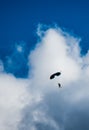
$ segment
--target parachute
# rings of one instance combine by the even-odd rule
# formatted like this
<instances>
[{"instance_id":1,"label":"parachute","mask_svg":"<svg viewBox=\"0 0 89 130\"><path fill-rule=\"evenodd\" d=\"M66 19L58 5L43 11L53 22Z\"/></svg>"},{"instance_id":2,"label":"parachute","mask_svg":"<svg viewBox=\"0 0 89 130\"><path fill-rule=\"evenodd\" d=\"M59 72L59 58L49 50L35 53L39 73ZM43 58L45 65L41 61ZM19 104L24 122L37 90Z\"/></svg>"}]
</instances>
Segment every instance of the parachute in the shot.
<instances>
[{"instance_id":1,"label":"parachute","mask_svg":"<svg viewBox=\"0 0 89 130\"><path fill-rule=\"evenodd\" d=\"M55 73L50 76L50 79L54 79L56 75L57 76L61 75L61 72L57 72ZM61 85L62 84L58 83L58 86L61 87Z\"/></svg>"},{"instance_id":2,"label":"parachute","mask_svg":"<svg viewBox=\"0 0 89 130\"><path fill-rule=\"evenodd\" d=\"M61 72L57 72L53 74L50 76L50 79L56 78L54 77L57 76L61 75Z\"/></svg>"}]
</instances>

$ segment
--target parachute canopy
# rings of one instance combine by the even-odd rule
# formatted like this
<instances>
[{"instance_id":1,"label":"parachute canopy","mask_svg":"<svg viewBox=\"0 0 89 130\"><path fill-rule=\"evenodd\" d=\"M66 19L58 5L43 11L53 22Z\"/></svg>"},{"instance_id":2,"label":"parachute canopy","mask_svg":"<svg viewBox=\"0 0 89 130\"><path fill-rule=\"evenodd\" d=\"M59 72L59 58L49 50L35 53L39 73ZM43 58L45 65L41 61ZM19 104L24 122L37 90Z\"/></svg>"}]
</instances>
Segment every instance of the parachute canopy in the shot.
<instances>
[{"instance_id":1,"label":"parachute canopy","mask_svg":"<svg viewBox=\"0 0 89 130\"><path fill-rule=\"evenodd\" d=\"M61 72L57 72L53 74L50 76L50 79L56 78L54 77L57 76L61 75Z\"/></svg>"}]
</instances>

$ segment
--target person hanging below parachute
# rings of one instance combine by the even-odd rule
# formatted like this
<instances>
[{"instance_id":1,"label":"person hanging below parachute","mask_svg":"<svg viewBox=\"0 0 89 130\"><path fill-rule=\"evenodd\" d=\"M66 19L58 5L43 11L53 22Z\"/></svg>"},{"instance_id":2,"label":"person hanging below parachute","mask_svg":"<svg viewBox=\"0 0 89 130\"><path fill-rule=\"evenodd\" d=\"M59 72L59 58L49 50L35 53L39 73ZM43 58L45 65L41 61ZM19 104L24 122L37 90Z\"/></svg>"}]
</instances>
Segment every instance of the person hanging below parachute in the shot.
<instances>
[{"instance_id":1,"label":"person hanging below parachute","mask_svg":"<svg viewBox=\"0 0 89 130\"><path fill-rule=\"evenodd\" d=\"M61 72L57 72L53 74L50 76L50 79L54 79L56 75L57 76L61 75ZM62 84L58 83L59 88L62 86L60 85Z\"/></svg>"}]
</instances>

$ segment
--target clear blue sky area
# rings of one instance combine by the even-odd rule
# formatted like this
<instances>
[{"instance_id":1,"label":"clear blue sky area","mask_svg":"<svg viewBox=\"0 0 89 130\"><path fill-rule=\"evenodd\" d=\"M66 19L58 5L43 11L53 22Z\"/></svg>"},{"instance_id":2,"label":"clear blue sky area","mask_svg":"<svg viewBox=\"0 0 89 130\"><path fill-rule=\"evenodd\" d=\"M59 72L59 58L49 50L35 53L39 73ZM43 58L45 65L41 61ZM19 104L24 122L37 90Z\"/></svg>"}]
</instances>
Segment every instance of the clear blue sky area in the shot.
<instances>
[{"instance_id":1,"label":"clear blue sky area","mask_svg":"<svg viewBox=\"0 0 89 130\"><path fill-rule=\"evenodd\" d=\"M86 53L86 52L89 48L89 1L87 0L80 0L82 1L76 0L52 0L33 0L25 1L27 0L22 1L5 0L1 1L0 2L0 58L3 59L7 56L5 55L10 55L11 51L12 51L11 48L16 43L14 42L25 41L29 49L28 50L28 51L32 49L35 45L37 39L36 38L36 33L37 25L40 23L50 25L54 25L52 24L57 23L59 27L66 28L66 30L73 34L82 38L81 47L82 45L82 53Z\"/></svg>"}]
</instances>

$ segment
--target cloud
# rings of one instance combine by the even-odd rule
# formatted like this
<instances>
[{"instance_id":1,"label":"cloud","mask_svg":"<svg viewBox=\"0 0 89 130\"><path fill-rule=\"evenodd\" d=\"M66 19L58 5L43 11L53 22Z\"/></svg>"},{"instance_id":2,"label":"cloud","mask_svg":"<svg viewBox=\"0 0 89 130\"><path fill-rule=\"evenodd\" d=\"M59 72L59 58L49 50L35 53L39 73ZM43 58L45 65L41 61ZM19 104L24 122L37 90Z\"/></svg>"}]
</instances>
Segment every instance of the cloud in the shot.
<instances>
[{"instance_id":1,"label":"cloud","mask_svg":"<svg viewBox=\"0 0 89 130\"><path fill-rule=\"evenodd\" d=\"M28 60L29 72L27 78L17 78L11 74L7 74L2 68L3 64L1 61L0 68L4 71L0 71L0 110L0 129L5 130L25 130L23 129L30 130L28 129L35 130L42 130L46 129L51 130L78 130L89 129L89 123L88 125L89 115L88 113L89 107L88 103L89 99L89 79L88 81L89 75L89 52L85 55L81 56L81 48L79 44L81 39L76 37L72 36L66 32L63 32L59 27L53 28L49 28L41 31L42 25L37 29L38 37L36 46L34 50L29 53ZM61 71L61 76L54 78L56 79L50 80L49 78L51 74L58 71ZM21 45L17 47L18 53L23 53ZM60 82L63 88L58 88L58 84Z\"/></svg>"},{"instance_id":2,"label":"cloud","mask_svg":"<svg viewBox=\"0 0 89 130\"><path fill-rule=\"evenodd\" d=\"M86 108L83 107L83 105L86 106L88 102L89 97L88 94L89 88L88 90L89 83L88 78L89 68L87 58L88 60L88 54L84 55L86 56L81 56L81 49L79 44L81 40L80 38L76 38L63 31L58 28L50 28L46 31L39 31L40 41L37 45L35 49L31 53L29 57L29 63L32 67L32 71L28 73L32 74L32 85L34 89L35 87L36 92L40 93L41 92L44 96L44 104L47 106L48 110L46 113L52 120L56 122L58 129L69 130L70 123L69 122L71 122L71 118L73 118L73 116L76 112L75 120L72 123L70 129L75 129L75 125L77 130L82 129L81 122L81 118L82 117L83 120L83 117L82 113L84 113ZM49 80L49 76L56 71L61 71L61 76L51 81ZM82 116L80 117L77 118L77 114L76 110L79 109ZM62 85L62 89L57 89L57 84L59 81ZM50 129L54 129L49 122L49 126L53 128ZM68 118L66 117L71 117L68 122L67 118L68 120ZM80 128L76 125L80 124ZM84 109L80 110L82 106L83 108ZM44 129L46 129L45 125L44 127L43 125ZM75 122L76 119L78 122ZM87 118L89 118L88 116L87 114Z\"/></svg>"},{"instance_id":3,"label":"cloud","mask_svg":"<svg viewBox=\"0 0 89 130\"><path fill-rule=\"evenodd\" d=\"M16 79L13 75L10 75L5 73L1 73L0 76L0 129L5 130L9 130L14 129L12 130L17 130L18 123L19 123L22 116L21 113L21 111L28 102L28 97L29 97L27 92L26 89L28 82L25 80L20 79Z\"/></svg>"}]
</instances>

